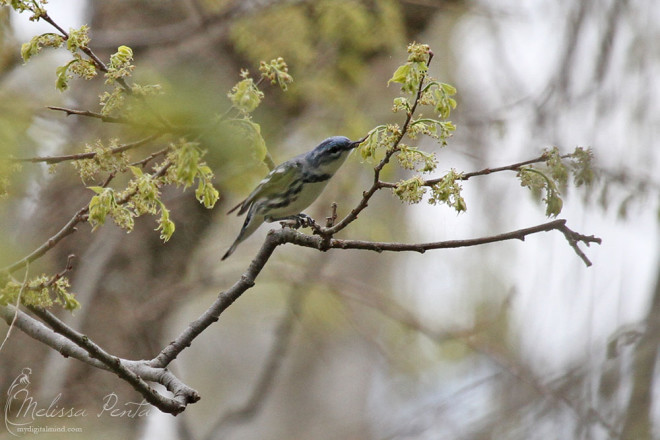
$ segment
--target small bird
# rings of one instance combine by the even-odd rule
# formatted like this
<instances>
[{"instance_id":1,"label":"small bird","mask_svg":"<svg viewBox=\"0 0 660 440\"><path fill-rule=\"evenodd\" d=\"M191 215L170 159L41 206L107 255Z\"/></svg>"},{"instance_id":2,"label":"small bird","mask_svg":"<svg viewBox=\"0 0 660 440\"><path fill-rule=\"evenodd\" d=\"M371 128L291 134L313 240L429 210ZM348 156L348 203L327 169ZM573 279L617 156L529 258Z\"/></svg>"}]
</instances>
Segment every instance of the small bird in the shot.
<instances>
[{"instance_id":1,"label":"small bird","mask_svg":"<svg viewBox=\"0 0 660 440\"><path fill-rule=\"evenodd\" d=\"M313 150L295 157L274 168L259 184L246 199L230 210L227 215L239 209L238 215L248 212L241 230L234 242L222 258L223 261L232 254L238 245L252 234L262 223L288 219L300 218L301 212L317 199L324 189L330 179L343 163L350 152L365 140L352 141L343 136L334 136L323 141Z\"/></svg>"}]
</instances>

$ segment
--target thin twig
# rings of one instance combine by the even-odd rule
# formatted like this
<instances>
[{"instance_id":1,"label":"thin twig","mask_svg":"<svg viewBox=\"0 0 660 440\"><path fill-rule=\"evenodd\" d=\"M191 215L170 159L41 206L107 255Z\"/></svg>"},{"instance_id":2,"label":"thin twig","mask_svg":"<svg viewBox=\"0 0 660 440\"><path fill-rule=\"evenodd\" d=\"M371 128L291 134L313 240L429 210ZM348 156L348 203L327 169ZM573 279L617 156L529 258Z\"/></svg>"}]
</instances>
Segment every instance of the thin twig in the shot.
<instances>
[{"instance_id":1,"label":"thin twig","mask_svg":"<svg viewBox=\"0 0 660 440\"><path fill-rule=\"evenodd\" d=\"M140 166L144 169L150 161L157 157L161 155L163 155L170 151L173 147L168 146L151 154L148 156L138 161L136 161L130 164L132 166Z\"/></svg>"},{"instance_id":2,"label":"thin twig","mask_svg":"<svg viewBox=\"0 0 660 440\"><path fill-rule=\"evenodd\" d=\"M127 95L137 97L144 107L168 130L172 128L171 124L159 113L153 109L142 95L135 95L131 87L124 78L118 76L115 80L122 88ZM109 72L108 68L102 60L87 46L81 46L79 49L91 59L99 70L105 73ZM69 34L61 27L44 11L39 17L57 29L61 34L65 40L69 40Z\"/></svg>"},{"instance_id":3,"label":"thin twig","mask_svg":"<svg viewBox=\"0 0 660 440\"><path fill-rule=\"evenodd\" d=\"M105 115L95 112L84 110L79 110L56 106L47 106L47 108L51 110L65 112L67 117L73 115L89 117L99 119L104 122L113 123L120 123L125 124L132 123L128 119L120 117L116 117Z\"/></svg>"},{"instance_id":4,"label":"thin twig","mask_svg":"<svg viewBox=\"0 0 660 440\"><path fill-rule=\"evenodd\" d=\"M391 149L388 150L383 158L374 168L374 177L372 185L369 189L363 192L363 197L355 208L344 218L329 228L323 228L321 235L331 236L342 230L352 222L357 219L358 215L367 207L369 201L376 191L381 188L380 174L382 170L392 157L398 150L398 146L406 133L411 122L422 94L426 75L422 74L417 92L416 97L398 136ZM429 51L429 58L427 62L427 67L429 66L433 57L433 52Z\"/></svg>"},{"instance_id":5,"label":"thin twig","mask_svg":"<svg viewBox=\"0 0 660 440\"><path fill-rule=\"evenodd\" d=\"M473 177L484 176L505 171L513 171L518 172L524 166L542 162L544 162L548 159L546 155L542 155L535 158L504 166L492 168L486 168L481 170L465 173L458 177L458 180L466 181ZM432 186L442 181L442 177L438 178L430 179L422 181L422 186ZM396 183L381 181L379 184L381 188L395 188L399 185ZM573 156L570 154L565 154L560 156L562 158L568 158Z\"/></svg>"},{"instance_id":6,"label":"thin twig","mask_svg":"<svg viewBox=\"0 0 660 440\"><path fill-rule=\"evenodd\" d=\"M37 163L42 162L52 164L68 161L92 159L96 157L98 153L95 151L90 151L88 152L68 155L52 156L45 156L29 158L24 158L12 159L18 162L24 162ZM143 139L131 143L127 143L108 150L109 155L117 154L140 147L162 136L162 132L157 134L150 135Z\"/></svg>"},{"instance_id":7,"label":"thin twig","mask_svg":"<svg viewBox=\"0 0 660 440\"><path fill-rule=\"evenodd\" d=\"M23 267L27 264L39 258L51 249L64 238L77 230L76 226L80 223L86 221L88 217L89 207L90 206L86 205L77 211L71 219L54 235L32 252L20 260L10 265L0 269L3 272L11 273ZM171 167L172 163L167 160L159 169L152 174L153 178L162 177L167 171ZM136 189L124 195L124 197L117 199L116 203L121 205L128 202L137 192L137 187ZM111 175L104 185L107 185L112 176Z\"/></svg>"},{"instance_id":8,"label":"thin twig","mask_svg":"<svg viewBox=\"0 0 660 440\"><path fill-rule=\"evenodd\" d=\"M578 256L582 259L587 266L588 267L592 265L591 261L588 258L580 248L579 249L578 243L583 241L588 247L590 243L594 243L601 244L601 239L597 238L593 235L589 236L584 235L571 230L565 224L558 229L563 233L565 237Z\"/></svg>"},{"instance_id":9,"label":"thin twig","mask_svg":"<svg viewBox=\"0 0 660 440\"><path fill-rule=\"evenodd\" d=\"M64 238L77 230L76 227L79 223L85 220L89 209L87 205L78 210L64 226L55 234L35 250L20 260L10 265L0 269L0 271L11 273L23 267L42 256L51 249Z\"/></svg>"},{"instance_id":10,"label":"thin twig","mask_svg":"<svg viewBox=\"0 0 660 440\"><path fill-rule=\"evenodd\" d=\"M44 287L49 287L53 285L65 275L73 269L73 263L75 259L75 254L70 254L67 258L67 262L65 268L61 272L57 273L46 283Z\"/></svg>"},{"instance_id":11,"label":"thin twig","mask_svg":"<svg viewBox=\"0 0 660 440\"><path fill-rule=\"evenodd\" d=\"M137 128L157 130L161 136L163 132L178 133L189 131L191 127L176 127L163 120L161 121L161 125L147 123L137 122L127 118L104 115L101 113L85 110L81 110L55 106L47 106L47 108L51 110L64 112L68 116L74 115L79 116L88 117L101 120L103 122L129 125Z\"/></svg>"}]
</instances>

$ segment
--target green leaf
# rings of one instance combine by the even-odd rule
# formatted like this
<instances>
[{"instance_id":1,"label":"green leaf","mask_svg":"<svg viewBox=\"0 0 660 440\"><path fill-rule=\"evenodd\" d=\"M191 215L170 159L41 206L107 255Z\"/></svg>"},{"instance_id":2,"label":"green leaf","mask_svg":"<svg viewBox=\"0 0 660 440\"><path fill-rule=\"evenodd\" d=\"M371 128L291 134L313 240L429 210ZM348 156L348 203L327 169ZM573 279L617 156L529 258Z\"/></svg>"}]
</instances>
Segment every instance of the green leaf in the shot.
<instances>
[{"instance_id":1,"label":"green leaf","mask_svg":"<svg viewBox=\"0 0 660 440\"><path fill-rule=\"evenodd\" d=\"M134 176L138 177L142 177L144 174L141 168L136 166L129 166L128 168L130 169Z\"/></svg>"},{"instance_id":2,"label":"green leaf","mask_svg":"<svg viewBox=\"0 0 660 440\"><path fill-rule=\"evenodd\" d=\"M32 37L30 41L23 44L21 48L21 55L25 63L33 56L39 53L43 47L48 47L55 48L59 47L63 44L64 40L62 36L52 33L46 33Z\"/></svg>"},{"instance_id":3,"label":"green leaf","mask_svg":"<svg viewBox=\"0 0 660 440\"><path fill-rule=\"evenodd\" d=\"M457 89L451 85L446 83L441 83L441 86L444 91L449 95L454 95L457 93Z\"/></svg>"},{"instance_id":4,"label":"green leaf","mask_svg":"<svg viewBox=\"0 0 660 440\"><path fill-rule=\"evenodd\" d=\"M219 199L219 193L211 183L200 179L195 194L198 201L204 205L206 209L211 209Z\"/></svg>"},{"instance_id":5,"label":"green leaf","mask_svg":"<svg viewBox=\"0 0 660 440\"><path fill-rule=\"evenodd\" d=\"M105 223L107 215L117 208L117 206L114 195L114 191L110 188L88 187L97 193L97 195L92 197L88 206L89 213L88 216L88 222L92 225L93 231L99 226Z\"/></svg>"},{"instance_id":6,"label":"green leaf","mask_svg":"<svg viewBox=\"0 0 660 440\"><path fill-rule=\"evenodd\" d=\"M546 196L541 199L546 205L546 215L549 217L556 217L561 211L563 207L563 203L556 183L543 172L531 166L527 166L521 168L518 174L522 186L528 187L532 192L535 197L540 198L543 190Z\"/></svg>"},{"instance_id":7,"label":"green leaf","mask_svg":"<svg viewBox=\"0 0 660 440\"><path fill-rule=\"evenodd\" d=\"M131 48L127 46L123 45L118 47L117 52L116 52L110 56L110 63L109 68L119 69L129 64L133 59L133 52Z\"/></svg>"},{"instance_id":8,"label":"green leaf","mask_svg":"<svg viewBox=\"0 0 660 440\"><path fill-rule=\"evenodd\" d=\"M173 221L171 221L169 211L162 202L160 202L161 210L161 215L158 221L158 227L155 229L161 231L160 237L165 243L169 240L173 234L175 230L175 225Z\"/></svg>"},{"instance_id":9,"label":"green leaf","mask_svg":"<svg viewBox=\"0 0 660 440\"><path fill-rule=\"evenodd\" d=\"M100 194L106 190L106 188L98 186L89 186L87 188L97 193L98 194Z\"/></svg>"},{"instance_id":10,"label":"green leaf","mask_svg":"<svg viewBox=\"0 0 660 440\"><path fill-rule=\"evenodd\" d=\"M39 46L34 38L29 42L23 43L21 49L21 56L24 62L27 62L31 57L39 52Z\"/></svg>"},{"instance_id":11,"label":"green leaf","mask_svg":"<svg viewBox=\"0 0 660 440\"><path fill-rule=\"evenodd\" d=\"M407 63L398 67L389 81L388 79L388 86L392 82L400 83L405 84L412 68L411 64Z\"/></svg>"},{"instance_id":12,"label":"green leaf","mask_svg":"<svg viewBox=\"0 0 660 440\"><path fill-rule=\"evenodd\" d=\"M56 86L57 90L61 91L65 91L68 87L68 80L70 79L70 75L68 75L68 69L71 63L68 63L67 65L56 67L56 73L57 77Z\"/></svg>"},{"instance_id":13,"label":"green leaf","mask_svg":"<svg viewBox=\"0 0 660 440\"><path fill-rule=\"evenodd\" d=\"M120 46L116 52L110 56L110 61L107 66L107 71L105 74L106 80L106 84L111 84L118 80L118 79L130 76L135 66L130 63L133 61L133 52L131 48L127 46Z\"/></svg>"}]
</instances>

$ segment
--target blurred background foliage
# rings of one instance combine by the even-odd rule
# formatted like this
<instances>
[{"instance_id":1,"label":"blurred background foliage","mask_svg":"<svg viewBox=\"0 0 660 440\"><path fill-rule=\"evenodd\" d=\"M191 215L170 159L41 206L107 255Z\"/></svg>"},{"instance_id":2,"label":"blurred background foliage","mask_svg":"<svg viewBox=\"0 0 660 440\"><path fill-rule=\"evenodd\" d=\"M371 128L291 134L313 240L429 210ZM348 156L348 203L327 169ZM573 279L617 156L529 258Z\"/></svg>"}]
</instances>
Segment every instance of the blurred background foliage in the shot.
<instances>
[{"instance_id":1,"label":"blurred background foliage","mask_svg":"<svg viewBox=\"0 0 660 440\"><path fill-rule=\"evenodd\" d=\"M542 149L556 144L565 153L578 145L594 147L601 179L589 194L569 190L563 215L581 232L604 237L604 247L587 249L595 264L587 271L562 238L548 235L478 248L404 255L339 252L320 253L288 246L278 249L253 289L238 301L174 363L173 368L203 399L176 418L159 414L131 420L90 417L69 422L85 429L79 438L284 439L442 439L652 438L658 417L653 402L660 296L657 286L657 139L660 126L657 41L660 12L655 0L518 1L402 0L235 1L225 0L68 2L52 0L49 9L63 28L91 25L91 47L106 60L121 44L134 48L136 83L161 85L164 91L151 104L192 138L200 136L222 197L212 212L203 208L190 192L170 188L164 196L178 229L166 246L159 238L152 218L140 218L130 236L109 223L93 233L86 224L29 269L33 273L61 271L70 253L77 256L71 287L83 306L75 314L57 313L112 354L133 359L151 358L240 276L262 240L265 226L223 264L218 261L243 221L223 214L246 195L267 170L244 135L208 124L231 105L226 95L245 67L256 77L260 61L284 56L295 80L286 92L264 83L265 100L253 115L276 163L305 151L330 134L359 138L377 124L403 122L390 108L399 88L385 84L404 59L407 41L428 42L436 53L430 74L457 87L456 135L439 155L440 171L471 171L537 157ZM44 106L57 105L97 111L103 80L73 80L67 93L55 91L55 68L67 55L48 50L23 66L19 46L38 30L4 7L0 12L0 155L20 157L81 152L98 138L132 142L145 136L145 129L54 113ZM408 207L383 191L344 235L352 238L408 242L474 237L544 222L543 212L511 175L494 175L464 184L468 212L459 216L443 207ZM53 173L44 165L23 164L20 172L3 160L0 189L10 182L9 194L0 201L0 261L4 267L29 252L58 230L92 196L70 164L58 164ZM61 404L97 412L105 395L116 392L123 403L142 399L113 376L66 359L15 331L0 355L0 390L5 390L25 365L32 368L33 391L41 403L62 392ZM371 169L354 154L308 214L323 220L335 200L340 216L347 213L372 181ZM175 139L164 136L142 152L156 151ZM392 168L384 177L391 182L405 175Z\"/></svg>"}]
</instances>

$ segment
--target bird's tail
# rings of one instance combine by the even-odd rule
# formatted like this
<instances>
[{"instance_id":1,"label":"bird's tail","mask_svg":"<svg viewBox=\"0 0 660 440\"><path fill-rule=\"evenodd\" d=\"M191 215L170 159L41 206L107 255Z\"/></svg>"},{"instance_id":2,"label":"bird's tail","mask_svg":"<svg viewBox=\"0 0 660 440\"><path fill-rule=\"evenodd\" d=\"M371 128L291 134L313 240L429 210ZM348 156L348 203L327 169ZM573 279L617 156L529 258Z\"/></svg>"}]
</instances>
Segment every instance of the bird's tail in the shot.
<instances>
[{"instance_id":1,"label":"bird's tail","mask_svg":"<svg viewBox=\"0 0 660 440\"><path fill-rule=\"evenodd\" d=\"M240 239L241 237L239 236L234 242L228 250L223 256L221 259L221 260L225 260L227 258L233 253L239 244L242 240Z\"/></svg>"},{"instance_id":2,"label":"bird's tail","mask_svg":"<svg viewBox=\"0 0 660 440\"><path fill-rule=\"evenodd\" d=\"M221 259L224 260L230 256L235 250L241 242L247 238L260 226L261 222L255 221L255 217L254 215L253 208L251 208L247 215L244 223L237 237L231 246Z\"/></svg>"}]
</instances>

